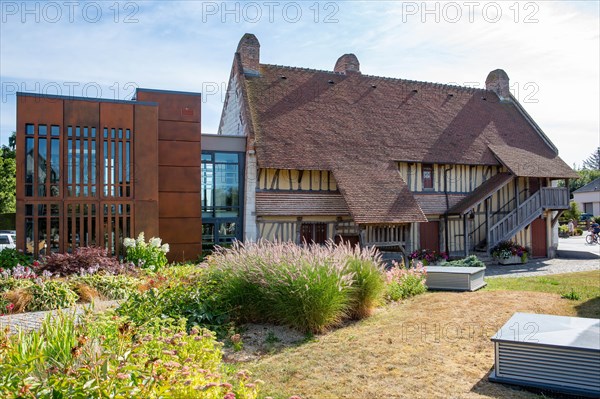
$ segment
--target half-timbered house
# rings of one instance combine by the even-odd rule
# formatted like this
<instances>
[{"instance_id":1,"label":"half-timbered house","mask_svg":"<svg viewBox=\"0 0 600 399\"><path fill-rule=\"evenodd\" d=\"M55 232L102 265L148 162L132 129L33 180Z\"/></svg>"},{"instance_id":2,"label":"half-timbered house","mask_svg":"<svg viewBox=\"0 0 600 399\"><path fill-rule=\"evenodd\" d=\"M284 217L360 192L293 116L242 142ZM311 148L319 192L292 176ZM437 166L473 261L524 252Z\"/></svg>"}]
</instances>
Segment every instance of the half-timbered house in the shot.
<instances>
[{"instance_id":1,"label":"half-timbered house","mask_svg":"<svg viewBox=\"0 0 600 399\"><path fill-rule=\"evenodd\" d=\"M358 58L352 54L341 55L332 71L264 64L260 62L260 45L255 35L247 34L242 37L235 54L218 134L246 137L246 168L243 229L245 240L263 239L321 243L328 239L343 239L363 245L407 251L428 248L462 256L477 249L484 250L505 239L513 239L531 248L534 256L553 256L555 245L553 230L560 212L568 208L569 194L567 189L557 187L557 181L577 177L576 173L559 158L557 149L510 92L508 75L501 69L493 71L487 76L485 89L480 89L366 75L361 72Z\"/></svg>"}]
</instances>

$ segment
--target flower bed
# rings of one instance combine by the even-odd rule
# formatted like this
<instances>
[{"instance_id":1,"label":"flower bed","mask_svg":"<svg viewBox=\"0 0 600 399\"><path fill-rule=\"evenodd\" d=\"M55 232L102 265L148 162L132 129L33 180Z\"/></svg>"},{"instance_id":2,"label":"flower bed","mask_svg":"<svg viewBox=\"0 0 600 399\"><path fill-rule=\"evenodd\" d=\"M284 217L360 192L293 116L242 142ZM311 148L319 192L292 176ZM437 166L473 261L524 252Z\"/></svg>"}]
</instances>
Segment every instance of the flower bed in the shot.
<instances>
[{"instance_id":1,"label":"flower bed","mask_svg":"<svg viewBox=\"0 0 600 399\"><path fill-rule=\"evenodd\" d=\"M414 250L409 256L409 259L414 262L420 261L424 266L430 265L431 264L435 264L442 261L448 260L448 255L444 252L439 253L433 250L425 249Z\"/></svg>"}]
</instances>

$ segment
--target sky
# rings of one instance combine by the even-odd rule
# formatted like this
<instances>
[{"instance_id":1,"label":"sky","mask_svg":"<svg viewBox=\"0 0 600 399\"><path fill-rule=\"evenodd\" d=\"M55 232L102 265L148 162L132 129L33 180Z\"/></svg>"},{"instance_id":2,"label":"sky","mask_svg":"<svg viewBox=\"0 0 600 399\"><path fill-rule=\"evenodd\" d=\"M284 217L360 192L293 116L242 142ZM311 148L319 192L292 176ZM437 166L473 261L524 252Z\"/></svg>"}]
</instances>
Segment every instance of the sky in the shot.
<instances>
[{"instance_id":1,"label":"sky","mask_svg":"<svg viewBox=\"0 0 600 399\"><path fill-rule=\"evenodd\" d=\"M265 1L230 2L211 1L0 1L0 144L7 144L9 134L16 129L16 91L129 100L137 87L203 93L202 132L216 134L234 53L243 33L254 33L260 41L262 63L332 70L337 58L345 53L356 53L364 74L484 88L487 74L498 67L504 69L510 78L511 91L559 150L567 164L579 166L600 144L600 2L594 0L578 1Z\"/></svg>"}]
</instances>

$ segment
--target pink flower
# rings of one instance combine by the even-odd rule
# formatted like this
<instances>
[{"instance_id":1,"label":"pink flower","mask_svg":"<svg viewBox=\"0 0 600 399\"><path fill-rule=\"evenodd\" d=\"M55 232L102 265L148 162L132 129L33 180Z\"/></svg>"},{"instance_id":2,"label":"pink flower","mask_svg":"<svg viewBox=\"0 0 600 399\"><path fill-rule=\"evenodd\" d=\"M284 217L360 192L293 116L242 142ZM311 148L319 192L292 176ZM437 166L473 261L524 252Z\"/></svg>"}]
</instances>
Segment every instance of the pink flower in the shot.
<instances>
[{"instance_id":1,"label":"pink flower","mask_svg":"<svg viewBox=\"0 0 600 399\"><path fill-rule=\"evenodd\" d=\"M8 303L10 304L6 305L6 308L8 312L12 312L13 308L14 310L14 304L12 303Z\"/></svg>"}]
</instances>

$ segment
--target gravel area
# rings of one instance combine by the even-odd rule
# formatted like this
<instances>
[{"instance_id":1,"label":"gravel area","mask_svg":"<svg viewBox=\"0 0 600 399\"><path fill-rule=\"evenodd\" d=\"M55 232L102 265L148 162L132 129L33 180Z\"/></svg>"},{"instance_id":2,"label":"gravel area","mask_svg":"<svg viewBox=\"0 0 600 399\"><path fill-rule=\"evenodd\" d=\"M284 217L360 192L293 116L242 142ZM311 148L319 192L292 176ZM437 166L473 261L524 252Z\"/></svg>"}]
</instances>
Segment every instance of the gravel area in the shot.
<instances>
[{"instance_id":1,"label":"gravel area","mask_svg":"<svg viewBox=\"0 0 600 399\"><path fill-rule=\"evenodd\" d=\"M11 315L1 316L0 319L0 328L3 329L9 327L12 333L18 332L19 329L27 330L39 329L46 316L50 314L55 315L59 312L75 312L76 316L85 312L85 310L89 308L90 304L82 304L71 308L59 310L20 313ZM98 312L101 311L116 307L119 303L119 301L102 301L94 304L93 309Z\"/></svg>"},{"instance_id":2,"label":"gravel area","mask_svg":"<svg viewBox=\"0 0 600 399\"><path fill-rule=\"evenodd\" d=\"M578 272L587 271L600 270L600 259L567 259L555 258L553 259L539 259L529 260L526 264L506 265L488 264L485 274L486 277L516 277L535 276Z\"/></svg>"}]
</instances>

